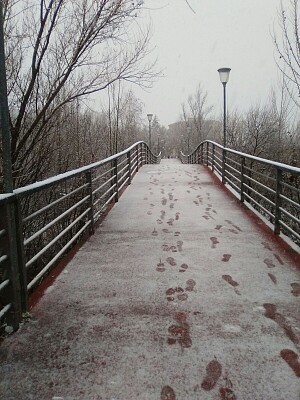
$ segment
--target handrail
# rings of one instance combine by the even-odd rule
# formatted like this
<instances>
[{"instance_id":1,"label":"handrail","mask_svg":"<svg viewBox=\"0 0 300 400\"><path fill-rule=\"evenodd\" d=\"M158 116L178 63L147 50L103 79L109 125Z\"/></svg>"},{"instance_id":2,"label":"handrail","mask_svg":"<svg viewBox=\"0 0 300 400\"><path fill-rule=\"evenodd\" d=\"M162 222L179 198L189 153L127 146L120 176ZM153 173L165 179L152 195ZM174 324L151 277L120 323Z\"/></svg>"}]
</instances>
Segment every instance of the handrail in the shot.
<instances>
[{"instance_id":1,"label":"handrail","mask_svg":"<svg viewBox=\"0 0 300 400\"><path fill-rule=\"evenodd\" d=\"M77 176L92 169L97 168L115 160L127 154L139 145L146 145L146 142L140 141L134 144L125 150L97 162L72 170L38 182L13 190L15 194L31 193L38 190L42 187L45 188L49 187L58 183ZM157 159L160 157L161 153L157 156L152 153L149 148L150 156Z\"/></svg>"},{"instance_id":2,"label":"handrail","mask_svg":"<svg viewBox=\"0 0 300 400\"><path fill-rule=\"evenodd\" d=\"M201 142L193 152L188 155L185 155L181 150L180 154L184 157L188 157L193 155L204 143L208 143L213 145L221 149L240 156L243 157L269 165L280 168L283 170L291 172L292 171L299 174L300 168L292 166L287 164L281 163L271 160L270 160L255 156L235 150L234 150L230 148L224 148L223 146L216 142L208 140L204 140L206 141Z\"/></svg>"},{"instance_id":3,"label":"handrail","mask_svg":"<svg viewBox=\"0 0 300 400\"><path fill-rule=\"evenodd\" d=\"M215 173L220 176L223 184L228 184L239 197L242 203L246 202L250 205L273 225L275 235L282 232L289 237L298 245L300 245L300 168L286 164L258 157L225 147L213 141L205 140L198 145L194 151L187 155L180 151L180 158L183 163L196 163L205 164Z\"/></svg>"},{"instance_id":4,"label":"handrail","mask_svg":"<svg viewBox=\"0 0 300 400\"><path fill-rule=\"evenodd\" d=\"M142 165L160 162L161 153L155 156L144 141L139 141L123 151L99 161L17 189L12 193L0 195L0 247L3 251L0 255L0 328L5 324L11 325L15 331L18 327L23 313L28 311L28 296L71 247L85 236L94 232L94 226L111 202L117 202L121 191L126 185L130 185L132 179Z\"/></svg>"}]
</instances>

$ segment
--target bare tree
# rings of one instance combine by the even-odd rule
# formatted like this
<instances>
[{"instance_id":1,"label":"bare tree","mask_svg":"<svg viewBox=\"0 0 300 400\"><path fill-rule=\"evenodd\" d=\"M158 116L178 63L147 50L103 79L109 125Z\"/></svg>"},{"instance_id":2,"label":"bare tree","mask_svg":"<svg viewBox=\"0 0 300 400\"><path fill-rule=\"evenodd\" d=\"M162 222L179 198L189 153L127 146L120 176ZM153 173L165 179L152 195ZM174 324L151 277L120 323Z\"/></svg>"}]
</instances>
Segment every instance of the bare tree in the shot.
<instances>
[{"instance_id":1,"label":"bare tree","mask_svg":"<svg viewBox=\"0 0 300 400\"><path fill-rule=\"evenodd\" d=\"M120 124L120 145L122 149L132 144L138 140L142 140L141 132L142 130L142 121L143 105L141 101L137 99L132 90L128 90L130 91L125 92L121 103Z\"/></svg>"},{"instance_id":2,"label":"bare tree","mask_svg":"<svg viewBox=\"0 0 300 400\"><path fill-rule=\"evenodd\" d=\"M121 86L120 81L116 82L108 88L108 105L105 111L108 120L109 142L110 143L109 148L110 148L109 155L122 150L142 137L140 135L141 129L141 116L143 109L142 103L134 94L132 90L126 90Z\"/></svg>"},{"instance_id":3,"label":"bare tree","mask_svg":"<svg viewBox=\"0 0 300 400\"><path fill-rule=\"evenodd\" d=\"M185 0L186 3L193 13L196 14L195 10L192 8L188 0Z\"/></svg>"},{"instance_id":4,"label":"bare tree","mask_svg":"<svg viewBox=\"0 0 300 400\"><path fill-rule=\"evenodd\" d=\"M155 76L153 70L154 64L147 64L143 61L149 52L149 29L142 33L142 28L133 30L133 24L138 24L138 16L144 1L120 0L22 0L18 1L6 1L6 45L12 157L15 185L29 183L36 178L34 153L38 150L46 150L43 145L51 132L51 125L61 108L75 100L104 89L114 82L124 80L146 86L150 84ZM136 31L140 32L137 37Z\"/></svg>"},{"instance_id":5,"label":"bare tree","mask_svg":"<svg viewBox=\"0 0 300 400\"><path fill-rule=\"evenodd\" d=\"M289 0L289 7L284 7L282 1L279 13L279 23L281 34L279 35L275 33L273 35L274 42L276 50L279 56L279 60L277 62L278 67L284 75L286 79L285 83L290 95L296 104L299 106L300 86L300 49L299 26L299 0Z\"/></svg>"},{"instance_id":6,"label":"bare tree","mask_svg":"<svg viewBox=\"0 0 300 400\"><path fill-rule=\"evenodd\" d=\"M268 158L270 154L270 145L275 137L276 139L277 129L277 122L272 111L267 106L263 107L257 106L255 107L251 107L246 114L244 122L243 138L242 143L243 150L250 154L261 157Z\"/></svg>"},{"instance_id":7,"label":"bare tree","mask_svg":"<svg viewBox=\"0 0 300 400\"><path fill-rule=\"evenodd\" d=\"M207 92L203 88L201 84L199 84L196 89L195 93L188 96L187 104L182 104L182 117L186 124L186 130L190 129L189 137L191 148L196 146L203 140L208 138L210 126L207 122L208 117L212 110L212 106L207 105ZM182 132L185 137L187 132Z\"/></svg>"}]
</instances>

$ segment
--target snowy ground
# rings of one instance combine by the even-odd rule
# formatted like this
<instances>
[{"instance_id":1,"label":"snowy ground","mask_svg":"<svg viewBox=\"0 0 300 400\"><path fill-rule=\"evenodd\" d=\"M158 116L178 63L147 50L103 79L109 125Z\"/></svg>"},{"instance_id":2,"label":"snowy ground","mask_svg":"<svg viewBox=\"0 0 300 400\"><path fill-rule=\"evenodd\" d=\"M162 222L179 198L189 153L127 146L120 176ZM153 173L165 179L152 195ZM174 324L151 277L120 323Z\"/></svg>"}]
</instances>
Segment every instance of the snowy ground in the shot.
<instances>
[{"instance_id":1,"label":"snowy ground","mask_svg":"<svg viewBox=\"0 0 300 400\"><path fill-rule=\"evenodd\" d=\"M118 400L230 400L300 400L300 273L286 248L243 209L233 197L216 185L204 167L192 165L181 165L177 160L163 160L161 164L144 166L93 236L79 251L32 311L33 319L0 345L0 398L7 400L47 399Z\"/></svg>"}]
</instances>

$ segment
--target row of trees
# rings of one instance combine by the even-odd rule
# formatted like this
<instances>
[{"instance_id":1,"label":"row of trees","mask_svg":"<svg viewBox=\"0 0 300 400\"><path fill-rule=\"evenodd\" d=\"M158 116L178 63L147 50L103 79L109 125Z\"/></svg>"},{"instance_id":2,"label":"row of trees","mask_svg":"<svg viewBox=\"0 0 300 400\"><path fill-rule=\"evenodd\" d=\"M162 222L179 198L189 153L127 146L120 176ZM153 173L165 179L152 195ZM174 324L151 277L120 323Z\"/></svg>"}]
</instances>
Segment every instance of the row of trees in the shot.
<instances>
[{"instance_id":1,"label":"row of trees","mask_svg":"<svg viewBox=\"0 0 300 400\"><path fill-rule=\"evenodd\" d=\"M61 172L73 164L79 165L73 159L73 147L78 142L77 147L83 149L79 162L85 162L89 158L86 143L95 150L94 141L101 141L94 131L101 127L104 141L102 152L107 153L106 148L111 152L124 145L127 139L120 132L130 125L130 133L138 123L136 116L139 103L134 101L132 92L120 93L121 82L129 82L144 86L150 86L156 76L153 62L147 63L150 35L148 27L143 28L139 17L143 4L142 0L8 0L3 1L7 84L9 107L9 121L11 137L11 154L13 169L14 187L24 185L48 175L49 165L52 172ZM80 105L93 93L109 89L109 110L100 110L99 115L93 116L87 111L83 111ZM124 108L122 101L133 108L122 117L121 112ZM122 137L123 143L118 143L116 137ZM68 145L68 151L64 152L64 142ZM52 162L58 158L57 167ZM118 121L115 120L114 114L118 114ZM106 145L107 129L109 138ZM67 158L61 161L62 154Z\"/></svg>"},{"instance_id":2,"label":"row of trees","mask_svg":"<svg viewBox=\"0 0 300 400\"><path fill-rule=\"evenodd\" d=\"M266 103L250 107L246 112L242 113L236 110L228 115L227 132L227 146L250 154L279 161L293 165L299 165L300 143L299 101L300 91L300 46L298 18L299 12L299 0L290 0L288 9L285 9L282 2L279 16L280 36L274 34L273 38L277 56L277 62L282 78L278 88L272 90ZM185 152L192 151L203 139L210 139L222 143L223 134L222 129L223 125L221 116L216 119L213 115L213 107L208 104L208 94L200 83L194 93L189 96L187 100L182 106L182 112L181 121L172 127L174 134L177 138L177 147L183 146Z\"/></svg>"},{"instance_id":3,"label":"row of trees","mask_svg":"<svg viewBox=\"0 0 300 400\"><path fill-rule=\"evenodd\" d=\"M50 176L91 163L95 161L109 156L127 147L141 138L145 129L141 120L142 108L141 103L130 90L119 93L118 98L111 94L106 106L96 112L89 109L78 100L64 106L56 113L56 117L48 127L44 138L30 155L32 158L31 162L27 162L23 165L22 174L15 174L15 182L20 186L46 176ZM31 168L34 162L35 168Z\"/></svg>"},{"instance_id":4,"label":"row of trees","mask_svg":"<svg viewBox=\"0 0 300 400\"><path fill-rule=\"evenodd\" d=\"M281 95L278 99L274 90L270 94L269 98L266 104L253 106L243 114L237 111L228 114L227 131L227 146L240 151L264 158L268 158L293 165L299 164L300 138L300 125L297 118L297 109L294 105L285 87L281 87ZM207 105L207 93L203 91L201 85L199 85L194 95L189 96L187 103L182 106L183 111L181 123L174 125L177 129L177 135L183 135L183 141L179 141L179 145L184 145L184 152L191 152L199 143L205 139L209 139L222 143L223 137L223 127L222 116L217 120L213 119L212 114L212 107ZM176 134L176 128L173 132Z\"/></svg>"},{"instance_id":5,"label":"row of trees","mask_svg":"<svg viewBox=\"0 0 300 400\"><path fill-rule=\"evenodd\" d=\"M142 124L143 106L130 90L124 90L123 81L132 82L142 86L149 86L157 76L154 63L148 62L150 34L147 27L143 28L139 17L143 4L143 0L77 0L5 0L4 8L7 79L14 186L21 186L54 174L59 173L117 152L136 140L148 138L147 127ZM254 106L242 115L238 110L228 115L228 146L256 155L295 164L299 147L299 126L295 118L300 90L300 45L298 33L298 0L291 0L290 15L282 7L280 15L281 37L274 36L274 43L279 55L278 63L283 75L279 96L272 92L266 105ZM181 121L172 125L168 132L154 117L152 125L152 142L154 151L163 150L164 156L177 154L180 147L189 152L201 141L208 138L222 143L222 118L213 118L213 108L208 102L208 94L200 83L183 105ZM86 100L90 94L106 91L108 102L97 113L89 110Z\"/></svg>"}]
</instances>

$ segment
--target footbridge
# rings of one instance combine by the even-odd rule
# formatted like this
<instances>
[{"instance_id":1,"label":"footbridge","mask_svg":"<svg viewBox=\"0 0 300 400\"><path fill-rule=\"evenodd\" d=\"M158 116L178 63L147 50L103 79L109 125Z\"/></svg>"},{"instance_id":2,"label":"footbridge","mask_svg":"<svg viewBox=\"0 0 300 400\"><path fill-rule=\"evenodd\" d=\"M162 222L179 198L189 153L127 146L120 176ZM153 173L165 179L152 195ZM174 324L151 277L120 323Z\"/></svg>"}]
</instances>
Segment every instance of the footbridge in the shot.
<instances>
[{"instance_id":1,"label":"footbridge","mask_svg":"<svg viewBox=\"0 0 300 400\"><path fill-rule=\"evenodd\" d=\"M119 154L85 167L17 190L0 198L0 269L0 314L3 339L0 345L0 397L7 400L47 399L58 400L179 400L214 399L268 400L281 399L298 400L300 396L300 330L299 183L300 169L243 154L206 140L190 155L181 154L178 159L162 159L152 154L145 142L140 142Z\"/></svg>"}]
</instances>

